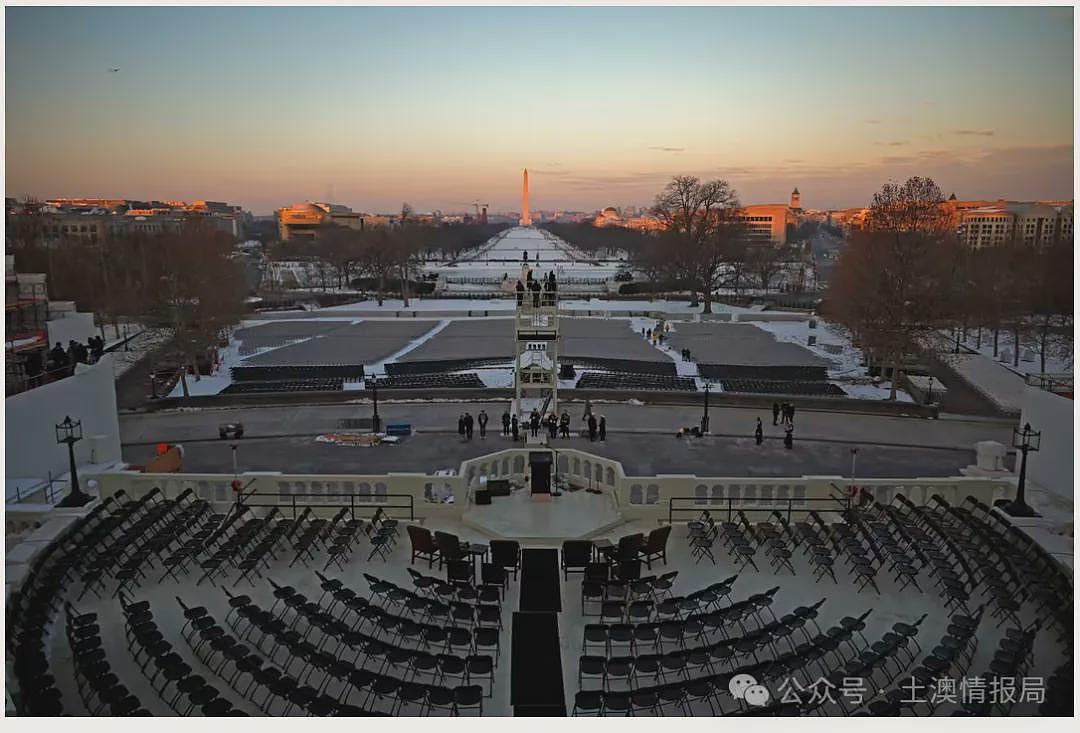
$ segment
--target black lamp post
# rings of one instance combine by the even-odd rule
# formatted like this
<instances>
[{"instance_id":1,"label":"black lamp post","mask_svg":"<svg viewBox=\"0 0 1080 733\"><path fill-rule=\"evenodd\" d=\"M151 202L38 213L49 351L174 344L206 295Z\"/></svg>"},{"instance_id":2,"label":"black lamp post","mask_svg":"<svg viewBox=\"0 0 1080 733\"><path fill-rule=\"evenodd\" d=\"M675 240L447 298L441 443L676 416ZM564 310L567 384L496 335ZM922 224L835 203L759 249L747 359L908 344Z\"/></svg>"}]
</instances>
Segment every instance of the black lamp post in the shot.
<instances>
[{"instance_id":1,"label":"black lamp post","mask_svg":"<svg viewBox=\"0 0 1080 733\"><path fill-rule=\"evenodd\" d=\"M1001 508L1012 517L1034 517L1039 515L1025 502L1025 481L1027 456L1028 452L1036 452L1040 449L1041 432L1032 430L1030 424L1026 423L1022 428L1014 428L1013 435L1013 446L1021 452L1022 457L1018 479L1016 496L1014 500Z\"/></svg>"},{"instance_id":2,"label":"black lamp post","mask_svg":"<svg viewBox=\"0 0 1080 733\"><path fill-rule=\"evenodd\" d=\"M372 433L380 433L381 422L378 410L378 401L377 386L378 378L373 374L371 384L373 404L372 427Z\"/></svg>"},{"instance_id":3,"label":"black lamp post","mask_svg":"<svg viewBox=\"0 0 1080 733\"><path fill-rule=\"evenodd\" d=\"M75 443L82 439L82 432L81 421L72 421L69 415L63 421L55 426L57 443L68 445L70 472L70 493L56 506L65 507L82 507L93 499L80 490L73 447Z\"/></svg>"},{"instance_id":4,"label":"black lamp post","mask_svg":"<svg viewBox=\"0 0 1080 733\"><path fill-rule=\"evenodd\" d=\"M709 418L708 411L709 403L710 383L706 381L704 399L704 409L701 421L701 433L703 436L709 432Z\"/></svg>"},{"instance_id":5,"label":"black lamp post","mask_svg":"<svg viewBox=\"0 0 1080 733\"><path fill-rule=\"evenodd\" d=\"M928 378L928 383L927 404L929 405L933 404L933 377L931 374Z\"/></svg>"}]
</instances>

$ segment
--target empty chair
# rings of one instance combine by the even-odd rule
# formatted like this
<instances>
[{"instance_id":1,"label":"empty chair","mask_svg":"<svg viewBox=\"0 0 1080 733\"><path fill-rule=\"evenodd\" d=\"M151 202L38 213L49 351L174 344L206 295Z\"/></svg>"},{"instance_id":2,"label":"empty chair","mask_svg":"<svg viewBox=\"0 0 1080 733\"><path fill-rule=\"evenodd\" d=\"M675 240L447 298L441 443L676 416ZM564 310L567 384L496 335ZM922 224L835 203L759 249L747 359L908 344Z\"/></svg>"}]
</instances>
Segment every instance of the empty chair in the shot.
<instances>
[{"instance_id":1,"label":"empty chair","mask_svg":"<svg viewBox=\"0 0 1080 733\"><path fill-rule=\"evenodd\" d=\"M591 560L593 546L591 541L585 540L565 540L562 545L561 564L564 575L564 579L568 579L568 573L573 572L584 573Z\"/></svg>"},{"instance_id":2,"label":"empty chair","mask_svg":"<svg viewBox=\"0 0 1080 733\"><path fill-rule=\"evenodd\" d=\"M427 559L430 569L435 560L440 560L440 569L442 565L440 551L430 530L416 525L408 525L406 529L411 543L411 553L410 565L418 558Z\"/></svg>"}]
</instances>

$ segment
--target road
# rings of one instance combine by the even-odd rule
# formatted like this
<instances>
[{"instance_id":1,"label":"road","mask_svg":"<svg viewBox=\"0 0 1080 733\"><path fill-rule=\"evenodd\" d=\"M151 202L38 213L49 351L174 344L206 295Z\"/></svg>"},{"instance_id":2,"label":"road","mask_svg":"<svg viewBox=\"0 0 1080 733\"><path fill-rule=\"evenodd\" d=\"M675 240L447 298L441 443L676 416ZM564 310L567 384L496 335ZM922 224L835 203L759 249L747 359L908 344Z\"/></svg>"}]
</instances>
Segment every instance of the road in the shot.
<instances>
[{"instance_id":1,"label":"road","mask_svg":"<svg viewBox=\"0 0 1080 733\"><path fill-rule=\"evenodd\" d=\"M594 410L608 418L609 441L590 445L581 439L556 442L620 459L628 473L696 473L700 475L761 476L850 473L851 448L858 448L858 476L917 476L956 475L958 469L974 462L973 445L980 440L995 440L1008 444L1012 427L1001 421L961 419L926 419L804 411L796 414L795 449L783 449L781 428L772 426L771 414L744 408L710 409L711 437L687 441L672 437L679 426L697 425L702 411L696 407L594 404ZM462 443L456 433L456 419L461 412L486 409L496 434L503 408L502 403L379 403L383 422L410 422L419 433L396 447L348 448L314 442L315 435L340 429L340 419L370 418L371 404L184 410L121 416L121 435L124 459L139 464L151 456L157 442L183 443L185 450L185 470L199 472L231 471L231 451L227 442L217 439L217 425L222 422L243 422L246 431L238 455L241 469L313 473L423 471L454 467L466 458L509 447L509 442L490 434L488 440ZM755 446L752 436L755 417L762 417L766 438L764 446ZM584 410L581 404L566 405L576 424Z\"/></svg>"}]
</instances>

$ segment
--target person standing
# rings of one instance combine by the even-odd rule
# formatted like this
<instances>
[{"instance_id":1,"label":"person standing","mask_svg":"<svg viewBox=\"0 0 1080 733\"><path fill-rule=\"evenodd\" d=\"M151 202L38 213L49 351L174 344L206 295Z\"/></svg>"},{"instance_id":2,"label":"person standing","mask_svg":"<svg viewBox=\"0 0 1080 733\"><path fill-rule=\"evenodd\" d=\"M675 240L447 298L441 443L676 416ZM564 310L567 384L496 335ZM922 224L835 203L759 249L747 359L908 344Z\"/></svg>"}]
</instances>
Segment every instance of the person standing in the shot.
<instances>
[{"instance_id":1,"label":"person standing","mask_svg":"<svg viewBox=\"0 0 1080 733\"><path fill-rule=\"evenodd\" d=\"M590 442L595 442L597 435L597 426L598 428L596 417L590 413L587 421L587 425Z\"/></svg>"},{"instance_id":2,"label":"person standing","mask_svg":"<svg viewBox=\"0 0 1080 733\"><path fill-rule=\"evenodd\" d=\"M785 433L784 444L787 449L791 449L793 446L793 427L789 422L785 427Z\"/></svg>"},{"instance_id":3,"label":"person standing","mask_svg":"<svg viewBox=\"0 0 1080 733\"><path fill-rule=\"evenodd\" d=\"M512 439L516 444L519 440L520 435L519 432L519 420L516 414L511 417L511 429Z\"/></svg>"},{"instance_id":4,"label":"person standing","mask_svg":"<svg viewBox=\"0 0 1080 733\"><path fill-rule=\"evenodd\" d=\"M515 287L516 290L517 306L520 307L522 306L525 292L525 287L519 278Z\"/></svg>"},{"instance_id":5,"label":"person standing","mask_svg":"<svg viewBox=\"0 0 1080 733\"><path fill-rule=\"evenodd\" d=\"M536 409L533 409L530 415L530 431L533 438L537 437L538 435L540 423L540 416Z\"/></svg>"},{"instance_id":6,"label":"person standing","mask_svg":"<svg viewBox=\"0 0 1080 733\"><path fill-rule=\"evenodd\" d=\"M502 434L504 437L510 435L510 425L511 421L509 411L504 411L502 418Z\"/></svg>"},{"instance_id":7,"label":"person standing","mask_svg":"<svg viewBox=\"0 0 1080 733\"><path fill-rule=\"evenodd\" d=\"M486 426L488 422L488 417L486 413L486 410L482 409L479 414L477 418L481 439L486 438Z\"/></svg>"},{"instance_id":8,"label":"person standing","mask_svg":"<svg viewBox=\"0 0 1080 733\"><path fill-rule=\"evenodd\" d=\"M795 409L793 404L788 404L788 420L789 424L793 426L794 415L795 413Z\"/></svg>"},{"instance_id":9,"label":"person standing","mask_svg":"<svg viewBox=\"0 0 1080 733\"><path fill-rule=\"evenodd\" d=\"M471 441L473 437L474 425L474 418L470 413L466 412L465 415L465 419L466 439Z\"/></svg>"},{"instance_id":10,"label":"person standing","mask_svg":"<svg viewBox=\"0 0 1080 733\"><path fill-rule=\"evenodd\" d=\"M761 445L763 441L763 428L762 423L760 418L757 418L756 426L755 431L755 439L757 445Z\"/></svg>"},{"instance_id":11,"label":"person standing","mask_svg":"<svg viewBox=\"0 0 1080 733\"><path fill-rule=\"evenodd\" d=\"M599 420L598 427L598 438L601 442L606 440L606 416L601 415Z\"/></svg>"},{"instance_id":12,"label":"person standing","mask_svg":"<svg viewBox=\"0 0 1080 733\"><path fill-rule=\"evenodd\" d=\"M570 416L565 410L560 417L560 427L563 438L570 438Z\"/></svg>"},{"instance_id":13,"label":"person standing","mask_svg":"<svg viewBox=\"0 0 1080 733\"><path fill-rule=\"evenodd\" d=\"M461 437L463 441L466 439L466 426L464 413L463 415L459 415L458 424L458 433Z\"/></svg>"},{"instance_id":14,"label":"person standing","mask_svg":"<svg viewBox=\"0 0 1080 733\"><path fill-rule=\"evenodd\" d=\"M780 413L780 405L776 402L774 402L772 407L773 419L773 424L774 426L778 425L778 420Z\"/></svg>"}]
</instances>

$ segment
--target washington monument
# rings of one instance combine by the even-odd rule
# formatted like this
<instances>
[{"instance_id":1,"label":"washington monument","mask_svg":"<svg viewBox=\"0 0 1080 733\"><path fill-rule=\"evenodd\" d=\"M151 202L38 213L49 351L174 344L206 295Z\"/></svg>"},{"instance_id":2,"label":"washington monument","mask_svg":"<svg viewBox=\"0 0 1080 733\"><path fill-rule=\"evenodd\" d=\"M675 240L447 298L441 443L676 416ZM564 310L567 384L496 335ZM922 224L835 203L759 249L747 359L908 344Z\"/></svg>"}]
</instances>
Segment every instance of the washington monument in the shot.
<instances>
[{"instance_id":1,"label":"washington monument","mask_svg":"<svg viewBox=\"0 0 1080 733\"><path fill-rule=\"evenodd\" d=\"M531 226L532 222L529 211L529 203L528 198L529 194L528 179L528 172L526 167L523 171L522 206L521 217L519 221L519 226Z\"/></svg>"}]
</instances>

